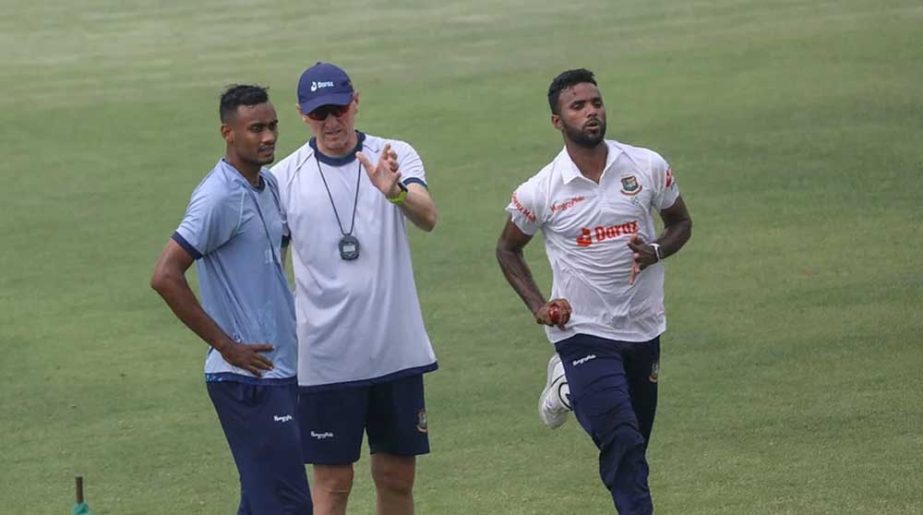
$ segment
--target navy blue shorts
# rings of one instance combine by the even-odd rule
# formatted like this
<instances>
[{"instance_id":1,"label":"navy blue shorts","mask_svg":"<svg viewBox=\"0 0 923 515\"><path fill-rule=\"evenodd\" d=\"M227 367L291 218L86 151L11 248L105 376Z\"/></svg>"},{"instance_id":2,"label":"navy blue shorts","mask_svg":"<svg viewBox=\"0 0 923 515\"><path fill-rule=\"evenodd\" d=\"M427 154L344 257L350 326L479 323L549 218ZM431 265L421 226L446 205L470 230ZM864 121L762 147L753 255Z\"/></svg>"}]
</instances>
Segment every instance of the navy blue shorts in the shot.
<instances>
[{"instance_id":1,"label":"navy blue shorts","mask_svg":"<svg viewBox=\"0 0 923 515\"><path fill-rule=\"evenodd\" d=\"M659 371L660 343L659 337L647 342L626 342L606 339L584 334L578 335L556 343L556 349L562 360L569 386L575 414L586 431L596 440L607 441L617 426L625 424L636 428L643 437L645 448L650 439L657 403L657 384Z\"/></svg>"},{"instance_id":2,"label":"navy blue shorts","mask_svg":"<svg viewBox=\"0 0 923 515\"><path fill-rule=\"evenodd\" d=\"M331 465L343 465L355 463L360 457L363 432L367 432L370 452L409 456L429 453L429 445L422 373L382 383L325 390L301 389L299 393L299 417L304 463Z\"/></svg>"},{"instance_id":3,"label":"navy blue shorts","mask_svg":"<svg viewBox=\"0 0 923 515\"><path fill-rule=\"evenodd\" d=\"M241 495L238 515L312 515L313 509L305 469L300 457L301 449L296 410L297 385L258 385L227 381L206 383L208 392L219 418L240 475Z\"/></svg>"}]
</instances>

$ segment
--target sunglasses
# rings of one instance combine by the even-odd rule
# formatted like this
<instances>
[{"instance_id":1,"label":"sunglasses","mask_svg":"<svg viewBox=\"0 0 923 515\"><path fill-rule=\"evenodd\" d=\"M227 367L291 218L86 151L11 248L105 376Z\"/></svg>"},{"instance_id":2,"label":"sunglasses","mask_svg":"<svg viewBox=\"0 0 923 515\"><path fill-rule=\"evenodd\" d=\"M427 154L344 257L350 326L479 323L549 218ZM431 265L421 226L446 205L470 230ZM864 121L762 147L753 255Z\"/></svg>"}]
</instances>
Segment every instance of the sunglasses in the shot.
<instances>
[{"instance_id":1,"label":"sunglasses","mask_svg":"<svg viewBox=\"0 0 923 515\"><path fill-rule=\"evenodd\" d=\"M350 104L342 105L323 105L307 114L308 118L315 121L323 121L327 119L328 115L332 115L337 118L341 117L346 114L349 108Z\"/></svg>"}]
</instances>

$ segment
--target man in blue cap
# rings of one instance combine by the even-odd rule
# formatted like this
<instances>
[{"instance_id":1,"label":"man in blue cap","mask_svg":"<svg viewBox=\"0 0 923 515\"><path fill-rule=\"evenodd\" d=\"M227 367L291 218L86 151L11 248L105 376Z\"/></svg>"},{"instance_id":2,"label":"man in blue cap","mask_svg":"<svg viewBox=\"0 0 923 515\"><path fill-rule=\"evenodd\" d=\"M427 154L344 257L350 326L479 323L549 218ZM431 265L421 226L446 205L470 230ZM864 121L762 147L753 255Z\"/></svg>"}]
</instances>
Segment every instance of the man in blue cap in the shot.
<instances>
[{"instance_id":1,"label":"man in blue cap","mask_svg":"<svg viewBox=\"0 0 923 515\"><path fill-rule=\"evenodd\" d=\"M313 135L308 142L271 169L280 186L280 202L290 228L297 306L299 414L305 462L314 464L313 492L316 514L344 514L353 478L353 464L359 459L363 433L368 435L372 474L376 486L378 513L412 514L415 456L429 452L422 374L438 368L435 356L424 326L414 281L405 219L428 233L436 225L437 209L427 189L423 160L408 143L365 134L354 127L360 98L346 72L331 63L318 63L303 72L297 88L298 110Z\"/></svg>"}]
</instances>

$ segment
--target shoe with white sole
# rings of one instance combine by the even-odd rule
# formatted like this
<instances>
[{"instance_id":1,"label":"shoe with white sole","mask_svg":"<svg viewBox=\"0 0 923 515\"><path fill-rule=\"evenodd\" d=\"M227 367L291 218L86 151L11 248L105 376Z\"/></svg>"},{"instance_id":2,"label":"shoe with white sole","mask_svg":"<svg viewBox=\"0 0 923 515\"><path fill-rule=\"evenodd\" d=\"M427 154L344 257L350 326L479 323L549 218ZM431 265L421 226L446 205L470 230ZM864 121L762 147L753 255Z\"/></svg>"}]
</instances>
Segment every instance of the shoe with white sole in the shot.
<instances>
[{"instance_id":1,"label":"shoe with white sole","mask_svg":"<svg viewBox=\"0 0 923 515\"><path fill-rule=\"evenodd\" d=\"M547 369L547 378L545 387L540 397L538 408L540 418L545 425L552 429L559 427L566 422L568 414L571 410L569 386L565 377L564 368L559 356L555 353L549 361Z\"/></svg>"}]
</instances>

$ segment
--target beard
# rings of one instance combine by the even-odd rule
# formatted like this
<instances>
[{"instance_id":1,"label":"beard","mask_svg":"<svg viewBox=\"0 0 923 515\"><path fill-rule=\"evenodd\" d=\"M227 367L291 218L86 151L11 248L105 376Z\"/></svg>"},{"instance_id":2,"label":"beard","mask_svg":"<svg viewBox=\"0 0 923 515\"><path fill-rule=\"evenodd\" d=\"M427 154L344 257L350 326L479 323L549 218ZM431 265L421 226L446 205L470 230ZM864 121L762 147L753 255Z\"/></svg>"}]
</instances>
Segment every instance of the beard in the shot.
<instances>
[{"instance_id":1,"label":"beard","mask_svg":"<svg viewBox=\"0 0 923 515\"><path fill-rule=\"evenodd\" d=\"M253 164L264 166L270 164L274 161L274 146L272 150L267 147L259 147L253 155L249 156L249 161Z\"/></svg>"},{"instance_id":2,"label":"beard","mask_svg":"<svg viewBox=\"0 0 923 515\"><path fill-rule=\"evenodd\" d=\"M565 124L564 127L567 138L579 146L586 148L594 148L604 140L606 131L606 124L605 120L598 120L599 124L598 133L594 135L586 132L581 128L576 127Z\"/></svg>"},{"instance_id":3,"label":"beard","mask_svg":"<svg viewBox=\"0 0 923 515\"><path fill-rule=\"evenodd\" d=\"M270 165L274 160L274 154L268 156L264 155L254 154L250 155L238 154L237 156L239 160L243 163L251 166L262 167Z\"/></svg>"}]
</instances>

